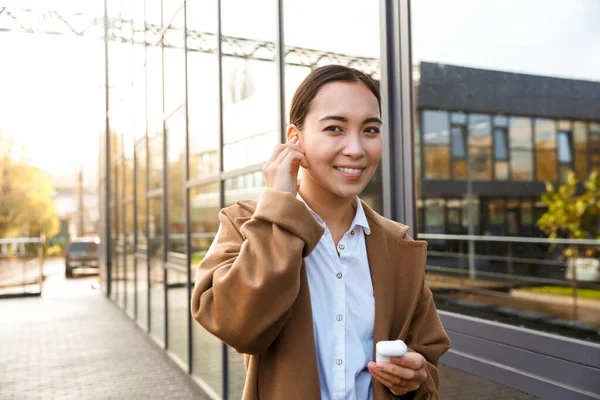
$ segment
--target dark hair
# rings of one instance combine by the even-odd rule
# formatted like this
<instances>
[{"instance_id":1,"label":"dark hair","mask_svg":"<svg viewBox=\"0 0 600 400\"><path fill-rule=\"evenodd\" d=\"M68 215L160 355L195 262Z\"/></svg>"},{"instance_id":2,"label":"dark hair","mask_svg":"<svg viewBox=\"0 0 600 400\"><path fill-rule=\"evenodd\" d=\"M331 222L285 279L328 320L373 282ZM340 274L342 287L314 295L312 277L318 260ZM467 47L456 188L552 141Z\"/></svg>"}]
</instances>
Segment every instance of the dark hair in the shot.
<instances>
[{"instance_id":1,"label":"dark hair","mask_svg":"<svg viewBox=\"0 0 600 400\"><path fill-rule=\"evenodd\" d=\"M298 129L302 129L306 117L309 112L313 101L320 89L325 85L332 82L352 82L363 83L374 95L377 99L380 113L381 111L381 102L378 82L359 70L339 65L327 65L319 68L311 72L300 85L296 91L291 102L290 115L290 123L296 125Z\"/></svg>"}]
</instances>

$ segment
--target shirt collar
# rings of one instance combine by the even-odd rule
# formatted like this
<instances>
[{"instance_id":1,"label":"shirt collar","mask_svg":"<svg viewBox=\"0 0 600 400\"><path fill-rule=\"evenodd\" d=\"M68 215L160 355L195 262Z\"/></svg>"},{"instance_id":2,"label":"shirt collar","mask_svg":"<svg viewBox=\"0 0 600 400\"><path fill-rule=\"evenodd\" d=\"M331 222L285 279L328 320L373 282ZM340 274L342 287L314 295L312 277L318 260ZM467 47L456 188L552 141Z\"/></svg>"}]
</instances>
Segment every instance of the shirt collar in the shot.
<instances>
[{"instance_id":1,"label":"shirt collar","mask_svg":"<svg viewBox=\"0 0 600 400\"><path fill-rule=\"evenodd\" d=\"M356 213L353 221L350 228L352 230L356 226L361 226L365 234L369 235L371 232L361 201L357 196L353 200L353 204L356 204ZM322 218L308 206L298 192L297 198L304 203L317 222L323 227L327 226L326 225Z\"/></svg>"}]
</instances>

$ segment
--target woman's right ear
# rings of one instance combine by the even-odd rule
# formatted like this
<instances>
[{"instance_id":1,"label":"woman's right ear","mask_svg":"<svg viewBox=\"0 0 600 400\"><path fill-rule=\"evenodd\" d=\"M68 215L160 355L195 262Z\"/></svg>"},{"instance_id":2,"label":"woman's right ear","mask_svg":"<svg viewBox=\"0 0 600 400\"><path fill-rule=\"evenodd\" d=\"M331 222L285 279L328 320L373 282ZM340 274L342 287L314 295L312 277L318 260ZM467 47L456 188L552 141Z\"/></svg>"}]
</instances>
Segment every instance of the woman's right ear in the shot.
<instances>
[{"instance_id":1,"label":"woman's right ear","mask_svg":"<svg viewBox=\"0 0 600 400\"><path fill-rule=\"evenodd\" d=\"M290 124L289 126L288 124L286 135L288 143L292 138L297 137L300 139L300 132L295 124Z\"/></svg>"}]
</instances>

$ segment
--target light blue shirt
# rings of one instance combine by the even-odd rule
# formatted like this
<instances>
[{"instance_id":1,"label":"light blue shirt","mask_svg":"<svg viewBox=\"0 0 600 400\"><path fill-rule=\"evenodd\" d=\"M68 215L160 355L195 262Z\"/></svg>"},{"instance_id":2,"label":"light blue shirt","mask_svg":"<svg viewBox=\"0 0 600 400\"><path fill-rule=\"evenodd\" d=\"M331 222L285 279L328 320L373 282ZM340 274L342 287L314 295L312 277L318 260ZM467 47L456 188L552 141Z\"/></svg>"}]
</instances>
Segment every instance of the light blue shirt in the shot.
<instances>
[{"instance_id":1,"label":"light blue shirt","mask_svg":"<svg viewBox=\"0 0 600 400\"><path fill-rule=\"evenodd\" d=\"M372 379L366 364L372 360L374 319L374 295L366 249L365 236L371 233L360 199L356 198L356 214L350 228L338 243L337 252L331 233L322 219L313 211L309 209L316 220L326 230L317 246L305 260L312 305L313 326L322 400L343 400L350 399L361 400L373 398Z\"/></svg>"}]
</instances>

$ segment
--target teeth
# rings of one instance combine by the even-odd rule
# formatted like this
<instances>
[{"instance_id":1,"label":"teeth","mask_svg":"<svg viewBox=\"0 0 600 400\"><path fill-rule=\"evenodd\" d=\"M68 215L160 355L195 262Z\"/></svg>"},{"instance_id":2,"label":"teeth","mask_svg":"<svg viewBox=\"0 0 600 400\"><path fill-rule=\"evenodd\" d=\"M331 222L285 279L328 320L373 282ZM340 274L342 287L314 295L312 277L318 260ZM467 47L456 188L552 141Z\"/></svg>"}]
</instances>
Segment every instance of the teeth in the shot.
<instances>
[{"instance_id":1,"label":"teeth","mask_svg":"<svg viewBox=\"0 0 600 400\"><path fill-rule=\"evenodd\" d=\"M363 170L361 169L343 168L337 167L337 169L345 173L353 174L357 174L361 172Z\"/></svg>"}]
</instances>

